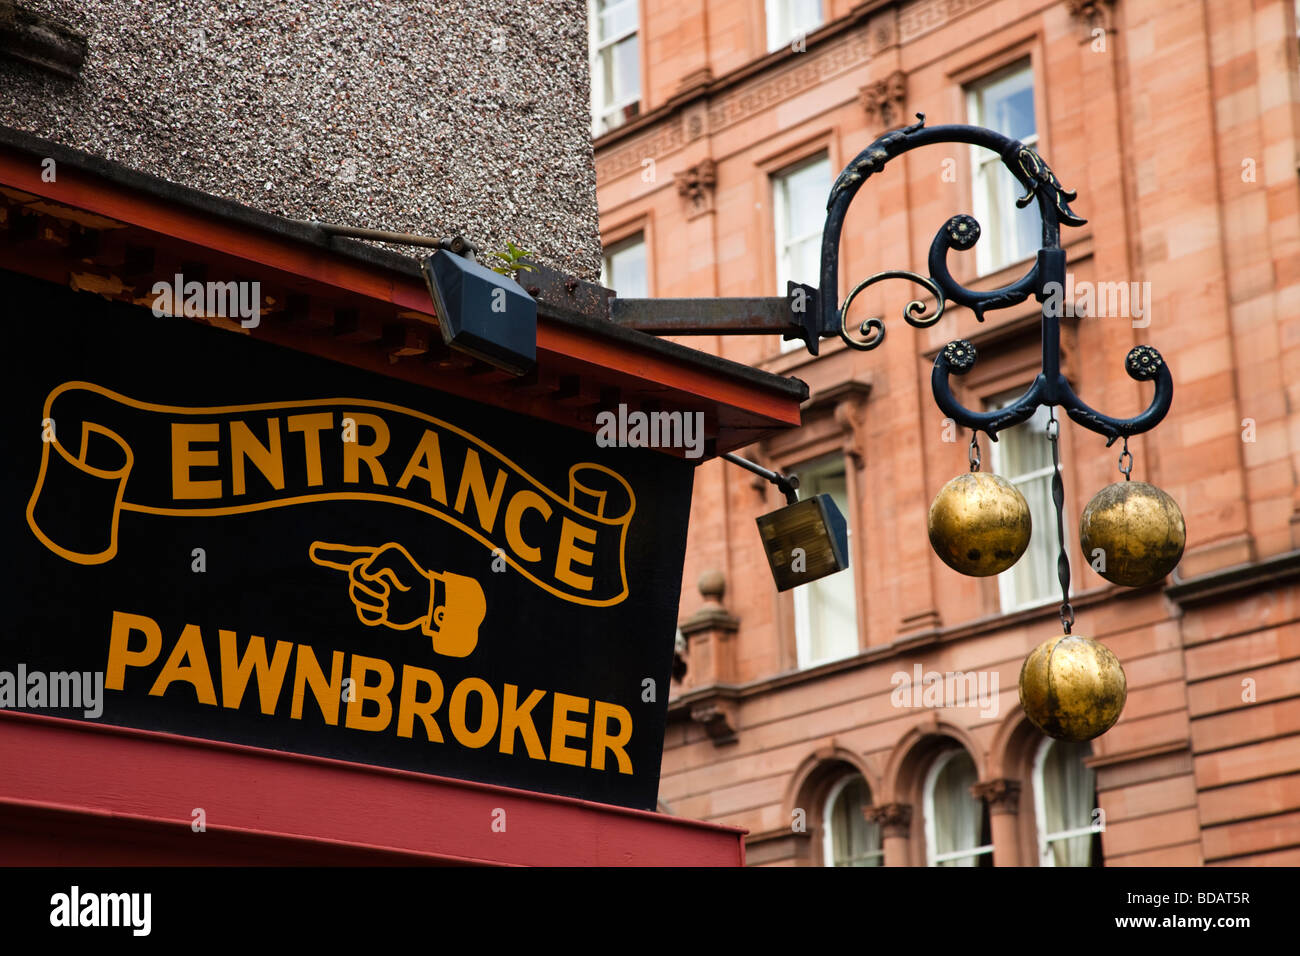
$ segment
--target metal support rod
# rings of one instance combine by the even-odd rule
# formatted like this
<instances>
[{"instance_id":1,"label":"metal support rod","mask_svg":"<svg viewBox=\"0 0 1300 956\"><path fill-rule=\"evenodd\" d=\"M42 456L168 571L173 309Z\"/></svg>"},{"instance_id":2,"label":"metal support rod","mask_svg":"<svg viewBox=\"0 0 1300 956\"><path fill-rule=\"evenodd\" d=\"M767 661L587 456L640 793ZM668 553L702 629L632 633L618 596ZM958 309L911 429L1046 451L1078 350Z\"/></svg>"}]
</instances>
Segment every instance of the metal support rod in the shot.
<instances>
[{"instance_id":1,"label":"metal support rod","mask_svg":"<svg viewBox=\"0 0 1300 956\"><path fill-rule=\"evenodd\" d=\"M794 321L789 301L786 297L726 298L665 298L661 299L615 298L611 301L611 320L622 326L657 335L682 335L792 333L791 338L800 333L802 325Z\"/></svg>"},{"instance_id":2,"label":"metal support rod","mask_svg":"<svg viewBox=\"0 0 1300 956\"><path fill-rule=\"evenodd\" d=\"M1058 440L1059 427L1054 407L1049 406L1049 420L1047 433L1051 446L1053 465L1051 491L1056 518L1058 541L1058 558L1057 563L1058 577L1062 594L1062 603L1060 607L1060 616L1065 634L1070 635L1074 621L1074 614L1070 599L1070 567L1065 542L1063 519L1064 495Z\"/></svg>"},{"instance_id":3,"label":"metal support rod","mask_svg":"<svg viewBox=\"0 0 1300 956\"><path fill-rule=\"evenodd\" d=\"M732 453L724 453L721 457L759 476L776 485L785 496L788 504L795 504L799 500L797 492L799 481L797 475L782 475Z\"/></svg>"}]
</instances>

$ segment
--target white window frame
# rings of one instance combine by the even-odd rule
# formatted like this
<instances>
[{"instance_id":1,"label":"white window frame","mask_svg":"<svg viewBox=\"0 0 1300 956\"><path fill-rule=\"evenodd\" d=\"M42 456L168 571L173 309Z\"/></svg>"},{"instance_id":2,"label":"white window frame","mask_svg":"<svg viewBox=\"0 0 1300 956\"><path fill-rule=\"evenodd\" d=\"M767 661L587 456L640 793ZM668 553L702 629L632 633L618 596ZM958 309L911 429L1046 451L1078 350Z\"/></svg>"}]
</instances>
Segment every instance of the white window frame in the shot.
<instances>
[{"instance_id":1,"label":"white window frame","mask_svg":"<svg viewBox=\"0 0 1300 956\"><path fill-rule=\"evenodd\" d=\"M789 256L789 248L813 238L821 239L823 226L819 225L808 233L787 238L789 215L788 179L807 168L825 162L827 169L827 191L833 183L829 152L825 150L775 172L770 176L772 189L777 285L776 295L784 297L787 293L787 283L792 280ZM798 338L780 341L780 352L785 353L805 348L804 342ZM819 277L811 280L805 277L804 283L819 284Z\"/></svg>"},{"instance_id":2,"label":"white window frame","mask_svg":"<svg viewBox=\"0 0 1300 956\"><path fill-rule=\"evenodd\" d=\"M869 785L860 774L846 774L835 782L827 796L823 809L823 865L827 867L836 867L832 827L833 811L836 801L842 792L851 782L861 779L870 796L871 792ZM859 858L851 858L846 866L857 860L877 859L881 861L878 865L883 865L884 852L882 835L880 850L871 852Z\"/></svg>"},{"instance_id":3,"label":"white window frame","mask_svg":"<svg viewBox=\"0 0 1300 956\"><path fill-rule=\"evenodd\" d=\"M601 102L604 88L605 51L632 36L638 36L638 64L642 54L639 35L641 0L621 0L621 3L629 3L637 8L636 26L612 37L603 40L599 39L599 13L597 0L588 0L590 92L593 138L620 126L625 121L619 116L625 108L641 101L641 77L638 77L636 95L623 101L607 104Z\"/></svg>"},{"instance_id":4,"label":"white window frame","mask_svg":"<svg viewBox=\"0 0 1300 956\"><path fill-rule=\"evenodd\" d=\"M611 288L620 295L626 295L625 290L621 290L611 284L612 261L614 256L623 251L636 245L643 246L646 276L646 296L649 297L650 285L650 269L649 250L646 240L646 235L644 231L638 231L614 242L604 247L602 251L601 274L600 278L601 284L607 288Z\"/></svg>"},{"instance_id":5,"label":"white window frame","mask_svg":"<svg viewBox=\"0 0 1300 956\"><path fill-rule=\"evenodd\" d=\"M1053 569L1056 565L1055 528L1054 522L1049 528L1033 527L1029 546L1014 566L996 576L999 593L999 606L1002 614L1044 606L1057 600L1059 595L1050 584L1043 596L1023 602L1017 602L1015 594L1014 577L1022 562L1035 560L1031 553L1036 541L1040 543L1046 541L1046 553ZM1000 443L988 442L990 450L990 466L994 474L1000 475L1019 490L1021 485L1047 477L1050 499L1050 479L1054 469L1051 464L1024 474L1013 477L1007 475L1002 460L1004 456ZM986 404L989 410L1002 409L1023 395L1022 389L1013 394L1007 393L990 399ZM1068 525L1063 525L1066 553L1070 553L1071 542ZM1003 438L1011 429L1006 429L1001 434Z\"/></svg>"},{"instance_id":6,"label":"white window frame","mask_svg":"<svg viewBox=\"0 0 1300 956\"><path fill-rule=\"evenodd\" d=\"M858 613L856 579L853 583L853 640L847 643L843 652L835 652L817 659L813 659L811 645L812 613L809 588L817 582L796 586L793 590L797 663L801 670L854 656L861 650L861 624ZM849 470L849 460L840 452L811 461L795 469L802 481L810 474L833 470L831 466L842 464L845 478L845 502L850 512L854 509L848 480ZM853 518L851 513L843 515L847 525L849 555L853 554ZM851 567L835 573L853 575Z\"/></svg>"},{"instance_id":7,"label":"white window frame","mask_svg":"<svg viewBox=\"0 0 1300 956\"><path fill-rule=\"evenodd\" d=\"M1104 826L1100 821L1087 826L1049 834L1047 831L1045 795L1045 787L1043 775L1046 759L1051 747L1057 743L1051 738L1044 738L1035 755L1033 774L1034 803L1040 867L1055 867L1055 856L1050 844L1059 840L1095 833L1104 832Z\"/></svg>"},{"instance_id":8,"label":"white window frame","mask_svg":"<svg viewBox=\"0 0 1300 956\"><path fill-rule=\"evenodd\" d=\"M994 853L994 844L989 844L969 849L947 852L940 854L936 853L936 829L934 805L934 792L938 777L946 765L957 756L963 754L970 755L959 745L944 752L935 758L927 774L923 791L923 806L926 846L927 866L934 867L941 863L960 859L971 858ZM981 827L984 808L981 808Z\"/></svg>"},{"instance_id":9,"label":"white window frame","mask_svg":"<svg viewBox=\"0 0 1300 956\"><path fill-rule=\"evenodd\" d=\"M792 43L798 37L805 36L825 23L825 11L827 0L819 0L817 20L805 24L795 23L792 11L792 0L765 0L766 31L768 52L773 52Z\"/></svg>"},{"instance_id":10,"label":"white window frame","mask_svg":"<svg viewBox=\"0 0 1300 956\"><path fill-rule=\"evenodd\" d=\"M1025 251L1025 255L1001 261L1001 237L999 233L1013 217L1016 211L1015 206L1003 203L995 210L991 207L983 173L986 168L1002 164L1001 156L984 147L970 146L973 214L984 230L984 239L975 245L977 273L981 276L991 274L1033 257L1037 251L1036 247ZM1020 73L1027 73L1036 111L1038 99L1032 60L1023 60L996 71L968 85L965 90L968 121L975 126L988 126L982 114L981 92L994 83ZM1036 150L1039 139L1036 114L1034 134L1021 140L1026 145Z\"/></svg>"}]
</instances>

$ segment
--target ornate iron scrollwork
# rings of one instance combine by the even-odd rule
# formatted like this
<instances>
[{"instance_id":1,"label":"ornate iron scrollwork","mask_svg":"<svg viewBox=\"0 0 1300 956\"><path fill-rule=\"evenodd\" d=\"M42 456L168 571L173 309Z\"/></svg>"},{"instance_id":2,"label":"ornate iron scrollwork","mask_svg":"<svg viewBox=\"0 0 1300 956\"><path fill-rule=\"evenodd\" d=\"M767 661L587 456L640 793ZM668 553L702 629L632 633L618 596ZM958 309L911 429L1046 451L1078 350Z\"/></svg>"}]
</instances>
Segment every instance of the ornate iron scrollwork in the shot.
<instances>
[{"instance_id":1,"label":"ornate iron scrollwork","mask_svg":"<svg viewBox=\"0 0 1300 956\"><path fill-rule=\"evenodd\" d=\"M893 270L875 274L860 282L851 290L840 309L839 335L850 347L868 350L874 348L883 339L885 326L882 317L870 317L860 324L859 331L864 337L864 341L857 341L851 338L848 328L848 310L855 297L872 284L888 279L902 278L921 284L935 297L935 311L927 316L925 302L915 299L908 302L903 311L903 319L915 328L926 328L932 326L942 317L946 304L942 290L930 278L908 271Z\"/></svg>"},{"instance_id":2,"label":"ornate iron scrollwork","mask_svg":"<svg viewBox=\"0 0 1300 956\"><path fill-rule=\"evenodd\" d=\"M987 311L1009 307L1035 296L1044 305L1042 323L1043 369L1021 398L1007 407L989 412L972 412L955 400L948 376L966 374L978 359L976 349L967 341L952 342L936 356L931 385L938 405L955 422L997 440L997 432L1027 420L1041 406L1061 406L1073 421L1108 438L1107 443L1152 429L1166 414L1172 401L1172 378L1157 349L1143 345L1132 350L1125 361L1128 374L1138 381L1155 381L1155 393L1147 409L1133 418L1117 419L1091 409L1074 392L1060 371L1059 302L1065 283L1065 256L1059 244L1061 224L1077 227L1087 223L1069 208L1077 193L1065 189L1042 157L1024 143L989 129L963 125L949 125L926 128L924 114L917 114L918 123L882 135L850 162L835 180L829 195L822 244L818 321L823 335L836 333L852 348L871 351L883 342L886 330L883 318L872 316L859 325L860 339L848 333L848 308L856 296L871 284L891 278L903 278L924 286L935 299L934 313L928 313L922 300L911 300L904 309L904 320L918 329L931 326L941 318L950 302L966 306L982 321ZM946 263L949 250L969 251L980 239L980 225L971 215L954 215L939 229L928 252L929 277L898 269L878 273L855 285L841 306L834 298L838 283L840 237L848 207L863 184L896 157L915 148L939 143L964 143L993 150L1026 191L1015 203L1021 209L1036 199L1042 222L1042 243L1032 266L1020 279L998 289L983 291L966 288L954 279Z\"/></svg>"}]
</instances>

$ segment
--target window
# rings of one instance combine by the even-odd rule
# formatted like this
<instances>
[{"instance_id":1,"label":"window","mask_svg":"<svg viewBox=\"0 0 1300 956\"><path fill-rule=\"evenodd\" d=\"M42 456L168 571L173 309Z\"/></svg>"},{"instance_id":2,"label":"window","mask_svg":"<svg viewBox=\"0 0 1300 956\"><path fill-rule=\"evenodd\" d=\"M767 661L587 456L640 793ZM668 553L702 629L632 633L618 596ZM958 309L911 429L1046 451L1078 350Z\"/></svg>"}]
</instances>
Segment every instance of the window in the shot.
<instances>
[{"instance_id":1,"label":"window","mask_svg":"<svg viewBox=\"0 0 1300 956\"><path fill-rule=\"evenodd\" d=\"M1003 164L998 154L980 147L972 147L974 215L982 227L982 238L976 246L977 268L981 275L996 271L1035 254L1041 239L1041 218L1035 202L1024 209L1016 209L1015 201L1025 190ZM971 124L988 127L1033 147L1038 141L1035 116L1033 74L1028 63L1023 63L983 80L967 89L967 109Z\"/></svg>"},{"instance_id":2,"label":"window","mask_svg":"<svg viewBox=\"0 0 1300 956\"><path fill-rule=\"evenodd\" d=\"M824 845L823 860L827 866L846 867L883 866L883 852L879 825L865 818L864 811L871 803L870 791L865 780L858 774L842 777L832 788L827 799L824 815Z\"/></svg>"},{"instance_id":3,"label":"window","mask_svg":"<svg viewBox=\"0 0 1300 956\"><path fill-rule=\"evenodd\" d=\"M643 233L639 234L608 247L604 252L602 263L601 284L614 290L620 298L648 298L647 252Z\"/></svg>"},{"instance_id":4,"label":"window","mask_svg":"<svg viewBox=\"0 0 1300 956\"><path fill-rule=\"evenodd\" d=\"M639 14L638 0L589 0L589 41L591 53L591 81L593 124L592 136L600 136L639 114L640 99Z\"/></svg>"},{"instance_id":5,"label":"window","mask_svg":"<svg viewBox=\"0 0 1300 956\"><path fill-rule=\"evenodd\" d=\"M830 165L827 155L822 155L772 176L777 269L777 295L786 296L788 281L805 283L815 287L820 284L820 250L826 203L831 186ZM802 340L796 339L780 343L782 353L803 348Z\"/></svg>"},{"instance_id":6,"label":"window","mask_svg":"<svg viewBox=\"0 0 1300 956\"><path fill-rule=\"evenodd\" d=\"M989 812L986 803L972 795L971 788L978 781L974 761L964 749L956 748L941 754L935 761L927 777L924 794L924 807L928 866L990 867L994 864Z\"/></svg>"},{"instance_id":7,"label":"window","mask_svg":"<svg viewBox=\"0 0 1300 956\"><path fill-rule=\"evenodd\" d=\"M822 0L766 0L766 14L768 51L772 52L807 34L823 23Z\"/></svg>"},{"instance_id":8,"label":"window","mask_svg":"<svg viewBox=\"0 0 1300 956\"><path fill-rule=\"evenodd\" d=\"M1026 552L1014 566L997 577L1001 610L1007 612L1044 603L1059 597L1059 585L1055 576L1057 549L1056 519L1051 500L1051 479L1053 468L1050 443L1047 437L1048 409L1041 406L1028 421L999 433L997 443L983 443L991 449L991 468L994 473L1006 479L1020 491L1029 505L1032 527L1030 542ZM1002 408L1018 399L1022 391L1002 395L988 404L990 409Z\"/></svg>"},{"instance_id":9,"label":"window","mask_svg":"<svg viewBox=\"0 0 1300 956\"><path fill-rule=\"evenodd\" d=\"M794 589L796 636L798 661L801 668L853 655L859 651L853 571L851 567ZM842 454L798 469L801 499L828 492L848 523L850 547L852 552L853 516L847 499L845 461Z\"/></svg>"},{"instance_id":10,"label":"window","mask_svg":"<svg viewBox=\"0 0 1300 956\"><path fill-rule=\"evenodd\" d=\"M1097 805L1094 772L1083 762L1092 751L1089 743L1079 744L1049 739L1044 740L1037 753L1034 768L1034 791L1040 866L1102 866L1101 836L1102 823L1094 818L1093 810Z\"/></svg>"}]
</instances>

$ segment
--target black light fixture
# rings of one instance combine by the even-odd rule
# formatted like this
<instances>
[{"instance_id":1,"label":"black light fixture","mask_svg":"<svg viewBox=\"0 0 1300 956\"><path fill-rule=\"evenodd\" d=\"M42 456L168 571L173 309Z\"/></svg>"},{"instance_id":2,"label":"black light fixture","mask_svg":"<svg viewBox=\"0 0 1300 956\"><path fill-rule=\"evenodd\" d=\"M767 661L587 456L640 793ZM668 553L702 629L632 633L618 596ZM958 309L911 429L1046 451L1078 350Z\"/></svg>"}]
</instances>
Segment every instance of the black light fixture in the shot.
<instances>
[{"instance_id":1,"label":"black light fixture","mask_svg":"<svg viewBox=\"0 0 1300 956\"><path fill-rule=\"evenodd\" d=\"M406 233L316 222L300 223L333 236L426 247L439 250L422 261L420 268L433 302L444 344L514 375L522 375L532 370L536 363L537 302L511 279L476 263L474 245L460 235L439 239Z\"/></svg>"},{"instance_id":2,"label":"black light fixture","mask_svg":"<svg viewBox=\"0 0 1300 956\"><path fill-rule=\"evenodd\" d=\"M796 475L782 475L728 452L721 457L772 482L786 495L787 505L756 519L760 535L778 591L786 591L849 568L848 533L847 522L830 495L825 493L801 501L797 495L798 479Z\"/></svg>"},{"instance_id":3,"label":"black light fixture","mask_svg":"<svg viewBox=\"0 0 1300 956\"><path fill-rule=\"evenodd\" d=\"M758 527L778 591L785 591L848 568L847 523L829 494L824 493L798 502L757 518Z\"/></svg>"},{"instance_id":4,"label":"black light fixture","mask_svg":"<svg viewBox=\"0 0 1300 956\"><path fill-rule=\"evenodd\" d=\"M537 302L513 280L481 265L469 258L446 250L440 250L422 261L421 269L433 301L443 339L447 345L515 375L521 375L531 370L536 363Z\"/></svg>"}]
</instances>

